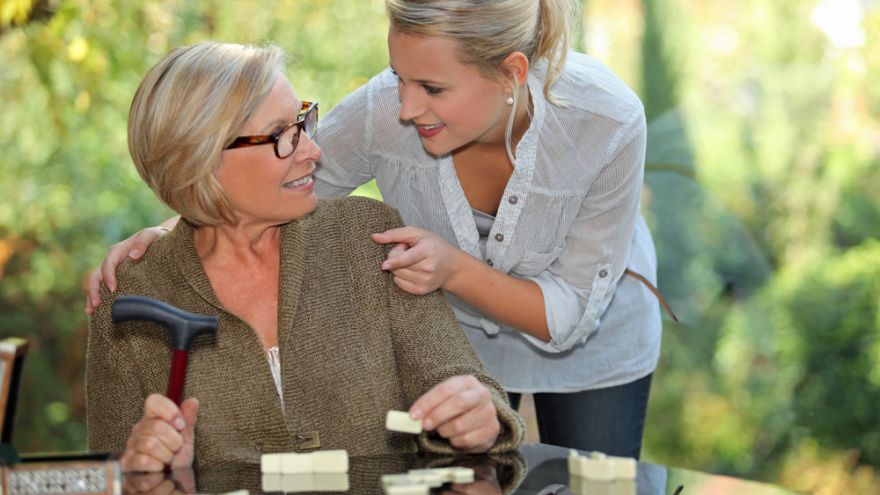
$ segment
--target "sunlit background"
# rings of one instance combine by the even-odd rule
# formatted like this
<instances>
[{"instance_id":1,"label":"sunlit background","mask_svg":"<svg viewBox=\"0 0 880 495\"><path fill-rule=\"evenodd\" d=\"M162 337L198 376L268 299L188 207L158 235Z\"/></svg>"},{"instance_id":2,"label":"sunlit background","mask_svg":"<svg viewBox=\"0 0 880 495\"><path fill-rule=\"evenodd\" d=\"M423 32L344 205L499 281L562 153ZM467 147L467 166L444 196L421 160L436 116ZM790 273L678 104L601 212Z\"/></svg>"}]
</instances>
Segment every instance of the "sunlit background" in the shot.
<instances>
[{"instance_id":1,"label":"sunlit background","mask_svg":"<svg viewBox=\"0 0 880 495\"><path fill-rule=\"evenodd\" d=\"M655 235L660 263L660 287L683 322L666 324L661 362L655 377L646 430L645 460L775 483L794 490L825 494L880 493L880 170L880 0L586 0L576 48L604 60L641 95L650 121L644 212ZM112 243L169 215L139 179L126 152L126 121L129 102L144 71L172 47L206 39L280 45L290 54L289 76L299 95L329 108L387 64L384 9L381 0L202 1L90 0L52 1L0 0L0 336L24 336L31 340L13 444L22 452L85 449L83 371L87 326L82 281Z\"/></svg>"}]
</instances>

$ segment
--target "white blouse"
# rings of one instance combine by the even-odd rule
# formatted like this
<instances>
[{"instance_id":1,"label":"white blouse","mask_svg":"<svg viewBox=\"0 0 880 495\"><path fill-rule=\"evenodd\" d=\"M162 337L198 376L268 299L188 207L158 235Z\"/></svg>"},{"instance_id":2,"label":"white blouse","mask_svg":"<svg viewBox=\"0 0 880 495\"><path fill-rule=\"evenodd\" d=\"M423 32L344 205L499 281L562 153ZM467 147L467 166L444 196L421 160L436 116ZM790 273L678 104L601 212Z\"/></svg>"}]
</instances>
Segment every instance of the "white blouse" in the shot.
<instances>
[{"instance_id":1,"label":"white blouse","mask_svg":"<svg viewBox=\"0 0 880 495\"><path fill-rule=\"evenodd\" d=\"M269 366L281 404L282 410L284 409L284 404L281 377L281 366L278 346L274 346L266 349L266 355Z\"/></svg>"},{"instance_id":2,"label":"white blouse","mask_svg":"<svg viewBox=\"0 0 880 495\"><path fill-rule=\"evenodd\" d=\"M399 120L397 77L386 69L335 106L321 122L317 138L324 153L316 173L318 196L342 196L375 177L384 201L400 211L405 224L432 231L460 249L503 272L536 283L542 290L551 341L546 343L496 321L452 295L447 294L464 329L490 373L512 392L568 392L626 384L653 372L659 356L662 321L655 296L637 280L622 275L627 267L656 284L656 259L652 238L638 208L643 181L646 128L643 106L636 95L606 67L592 57L571 52L565 70L552 89L565 106L552 105L543 96L545 62L535 63L527 79L533 105L533 119L515 150L516 162L485 244L482 248L474 216L458 180L451 155L435 156L424 151L415 127Z\"/></svg>"}]
</instances>

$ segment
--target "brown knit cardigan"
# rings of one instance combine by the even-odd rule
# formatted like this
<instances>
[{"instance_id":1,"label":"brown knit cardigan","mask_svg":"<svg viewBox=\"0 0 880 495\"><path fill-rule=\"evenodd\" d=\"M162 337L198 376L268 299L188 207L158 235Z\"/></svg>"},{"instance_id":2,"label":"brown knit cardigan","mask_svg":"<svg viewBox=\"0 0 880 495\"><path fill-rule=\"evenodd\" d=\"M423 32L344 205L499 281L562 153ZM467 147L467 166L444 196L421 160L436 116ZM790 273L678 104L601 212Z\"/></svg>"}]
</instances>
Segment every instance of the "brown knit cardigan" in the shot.
<instances>
[{"instance_id":1,"label":"brown knit cardigan","mask_svg":"<svg viewBox=\"0 0 880 495\"><path fill-rule=\"evenodd\" d=\"M486 374L441 292L415 297L397 288L390 274L379 270L389 248L375 244L368 235L401 225L397 212L377 201L354 197L320 202L315 212L282 227L278 328L284 402L283 412L264 351L252 328L221 305L212 289L193 244L193 227L185 221L151 247L142 260L126 262L118 268L118 289L112 294L104 290L101 304L90 321L86 377L88 440L91 451L123 452L132 427L142 416L144 399L151 393L165 393L170 365L171 347L166 333L153 323L133 322L114 325L110 318L110 305L118 295L143 295L162 300L187 311L219 316L217 337L197 337L190 354L184 396L199 398L200 407L196 428L196 464L206 466L229 462L257 462L261 453L305 451L301 438L308 432L318 432L321 449L346 449L352 455L415 452L455 453L446 440L431 434L416 436L386 431L384 421L387 410L407 410L414 400L448 377L471 373L489 388L503 428L491 452L512 450L520 444L525 430L522 420L509 406L501 386Z\"/></svg>"}]
</instances>

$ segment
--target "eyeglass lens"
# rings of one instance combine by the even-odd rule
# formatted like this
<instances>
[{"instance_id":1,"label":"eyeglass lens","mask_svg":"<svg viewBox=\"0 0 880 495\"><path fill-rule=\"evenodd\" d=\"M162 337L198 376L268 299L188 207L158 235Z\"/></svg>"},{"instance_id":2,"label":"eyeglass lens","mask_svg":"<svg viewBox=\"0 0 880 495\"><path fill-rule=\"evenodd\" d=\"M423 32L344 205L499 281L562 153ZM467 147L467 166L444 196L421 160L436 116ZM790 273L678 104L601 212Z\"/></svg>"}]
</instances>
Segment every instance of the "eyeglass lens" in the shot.
<instances>
[{"instance_id":1,"label":"eyeglass lens","mask_svg":"<svg viewBox=\"0 0 880 495\"><path fill-rule=\"evenodd\" d=\"M277 141L277 150L280 157L284 158L293 153L299 141L301 128L310 139L314 138L314 133L316 128L317 118L317 113L314 109L310 109L305 115L301 124L293 125L284 131Z\"/></svg>"}]
</instances>

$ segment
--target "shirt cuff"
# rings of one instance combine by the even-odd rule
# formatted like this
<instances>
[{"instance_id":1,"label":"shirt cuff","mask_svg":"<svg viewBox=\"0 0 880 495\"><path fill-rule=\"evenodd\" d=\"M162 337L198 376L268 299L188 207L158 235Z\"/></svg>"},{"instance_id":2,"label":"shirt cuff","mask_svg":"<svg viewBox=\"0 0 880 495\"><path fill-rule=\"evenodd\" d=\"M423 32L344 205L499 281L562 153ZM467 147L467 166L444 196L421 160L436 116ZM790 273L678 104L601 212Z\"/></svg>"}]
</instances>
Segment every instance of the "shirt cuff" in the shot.
<instances>
[{"instance_id":1,"label":"shirt cuff","mask_svg":"<svg viewBox=\"0 0 880 495\"><path fill-rule=\"evenodd\" d=\"M577 288L546 271L528 279L539 285L543 294L546 318L551 339L548 343L528 334L523 334L526 339L541 350L553 353L560 353L586 341L598 328L600 318L610 301L611 291L610 265L599 266L590 291Z\"/></svg>"}]
</instances>

